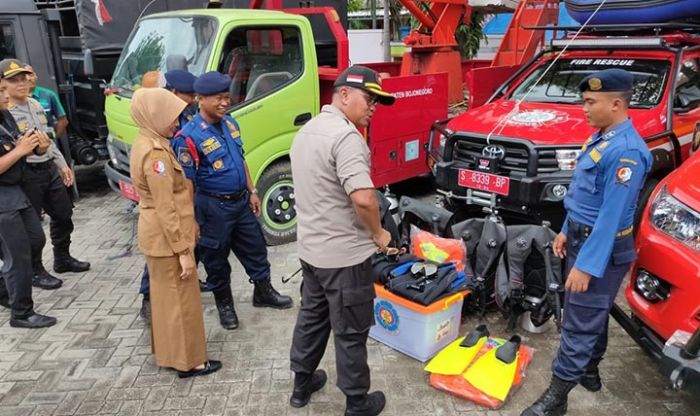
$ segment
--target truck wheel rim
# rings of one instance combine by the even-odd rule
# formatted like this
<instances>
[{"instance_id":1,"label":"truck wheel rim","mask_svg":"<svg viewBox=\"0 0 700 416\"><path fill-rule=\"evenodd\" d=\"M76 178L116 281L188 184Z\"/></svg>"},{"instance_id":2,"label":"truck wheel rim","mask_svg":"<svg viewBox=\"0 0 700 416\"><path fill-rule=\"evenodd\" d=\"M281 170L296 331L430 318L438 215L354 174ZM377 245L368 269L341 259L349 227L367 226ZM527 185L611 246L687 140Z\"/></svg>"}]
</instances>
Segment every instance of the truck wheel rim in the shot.
<instances>
[{"instance_id":1,"label":"truck wheel rim","mask_svg":"<svg viewBox=\"0 0 700 416\"><path fill-rule=\"evenodd\" d=\"M271 228L278 231L285 231L293 227L296 223L296 216L293 183L290 180L277 182L264 193L262 204L263 204L262 211L264 222Z\"/></svg>"}]
</instances>

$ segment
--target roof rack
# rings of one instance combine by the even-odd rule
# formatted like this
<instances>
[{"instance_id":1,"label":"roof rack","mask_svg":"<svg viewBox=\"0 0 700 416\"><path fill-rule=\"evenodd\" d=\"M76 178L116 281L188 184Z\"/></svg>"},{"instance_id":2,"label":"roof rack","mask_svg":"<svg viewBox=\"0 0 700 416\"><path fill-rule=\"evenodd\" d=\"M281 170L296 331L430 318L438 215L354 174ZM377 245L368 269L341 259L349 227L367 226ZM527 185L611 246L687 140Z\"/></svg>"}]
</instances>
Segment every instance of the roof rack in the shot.
<instances>
[{"instance_id":1,"label":"roof rack","mask_svg":"<svg viewBox=\"0 0 700 416\"><path fill-rule=\"evenodd\" d=\"M700 22L667 22L663 23L626 24L609 24L591 25L584 27L582 31L580 26L529 26L523 27L524 29L535 30L571 31L575 32L581 30L581 33L611 34L616 33L623 33L628 34L631 32L650 32L658 35L664 32L673 31L685 31L694 34L700 34Z\"/></svg>"}]
</instances>

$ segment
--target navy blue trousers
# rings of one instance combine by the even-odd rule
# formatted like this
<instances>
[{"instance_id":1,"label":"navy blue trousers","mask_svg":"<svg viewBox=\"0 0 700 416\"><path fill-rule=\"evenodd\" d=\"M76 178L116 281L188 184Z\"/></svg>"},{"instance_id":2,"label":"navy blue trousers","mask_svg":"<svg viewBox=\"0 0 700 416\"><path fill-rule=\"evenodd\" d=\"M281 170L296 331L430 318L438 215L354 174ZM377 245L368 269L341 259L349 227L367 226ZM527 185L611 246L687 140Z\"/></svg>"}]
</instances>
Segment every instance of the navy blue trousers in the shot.
<instances>
[{"instance_id":1,"label":"navy blue trousers","mask_svg":"<svg viewBox=\"0 0 700 416\"><path fill-rule=\"evenodd\" d=\"M195 197L195 208L197 221L200 227L200 238L198 242L199 259L204 265L207 275L207 285L214 293L230 288L231 267L228 259L229 253L233 252L244 268L251 282L270 280L270 264L267 257L266 243L258 220L250 208L248 196L235 201L229 201L198 193Z\"/></svg>"},{"instance_id":2,"label":"navy blue trousers","mask_svg":"<svg viewBox=\"0 0 700 416\"><path fill-rule=\"evenodd\" d=\"M609 313L614 303L617 292L635 257L633 236L628 236L615 242L612 254L602 278L591 277L587 292L579 293L566 292L565 297L560 346L552 365L553 374L562 380L574 382L578 382L590 363L598 363L607 349ZM570 231L567 237L566 277L573 266L585 238Z\"/></svg>"}]
</instances>

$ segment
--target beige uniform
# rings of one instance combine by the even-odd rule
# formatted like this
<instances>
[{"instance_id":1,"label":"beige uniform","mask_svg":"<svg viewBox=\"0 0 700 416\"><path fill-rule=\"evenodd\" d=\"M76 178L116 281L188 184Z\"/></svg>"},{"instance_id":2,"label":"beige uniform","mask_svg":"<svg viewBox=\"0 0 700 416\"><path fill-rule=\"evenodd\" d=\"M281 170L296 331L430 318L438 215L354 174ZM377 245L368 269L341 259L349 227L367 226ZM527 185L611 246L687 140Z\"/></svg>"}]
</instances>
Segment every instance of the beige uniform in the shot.
<instances>
[{"instance_id":1,"label":"beige uniform","mask_svg":"<svg viewBox=\"0 0 700 416\"><path fill-rule=\"evenodd\" d=\"M296 184L295 195L297 218L297 241L299 257L306 262L320 268L339 268L360 264L372 255L377 248L371 237L370 232L357 216L349 195L357 189L374 189L370 174L370 154L367 144L356 128L338 108L326 104L318 116L302 128L296 136L291 149L293 179Z\"/></svg>"},{"instance_id":2,"label":"beige uniform","mask_svg":"<svg viewBox=\"0 0 700 416\"><path fill-rule=\"evenodd\" d=\"M190 184L170 147L167 139L160 137L150 137L142 133L135 140L130 157L131 177L140 199L138 230L139 247L146 257L147 264L150 275L152 316L152 347L158 366L174 368L181 371L187 371L205 362L207 358L202 309L197 276L181 280L181 268L177 254L189 249L193 254L195 246L195 217Z\"/></svg>"},{"instance_id":3,"label":"beige uniform","mask_svg":"<svg viewBox=\"0 0 700 416\"><path fill-rule=\"evenodd\" d=\"M45 113L39 102L32 98L27 98L27 101L23 104L12 102L8 103L8 109L17 123L19 131L23 134L27 131L36 128L48 133L53 133L53 129L48 126L48 121ZM52 159L59 169L67 168L67 162L53 141L45 153L41 155L37 155L33 154L27 157L27 163L42 163Z\"/></svg>"}]
</instances>

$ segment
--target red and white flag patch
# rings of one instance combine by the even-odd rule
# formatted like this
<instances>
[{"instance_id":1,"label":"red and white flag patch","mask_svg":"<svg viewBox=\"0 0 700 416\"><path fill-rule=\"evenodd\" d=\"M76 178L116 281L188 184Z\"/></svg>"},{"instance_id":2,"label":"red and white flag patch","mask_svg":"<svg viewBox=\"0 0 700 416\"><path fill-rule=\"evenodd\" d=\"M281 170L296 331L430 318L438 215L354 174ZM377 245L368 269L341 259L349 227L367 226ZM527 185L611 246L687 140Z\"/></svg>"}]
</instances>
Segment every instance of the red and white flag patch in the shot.
<instances>
[{"instance_id":1,"label":"red and white flag patch","mask_svg":"<svg viewBox=\"0 0 700 416\"><path fill-rule=\"evenodd\" d=\"M165 165L163 161L157 160L159 161L155 161L153 165L153 170L156 174L161 175L163 175L165 171Z\"/></svg>"},{"instance_id":2,"label":"red and white flag patch","mask_svg":"<svg viewBox=\"0 0 700 416\"><path fill-rule=\"evenodd\" d=\"M346 80L347 78L347 82L357 83L361 83L360 84L364 83L364 77L360 75L356 75L348 74Z\"/></svg>"}]
</instances>

